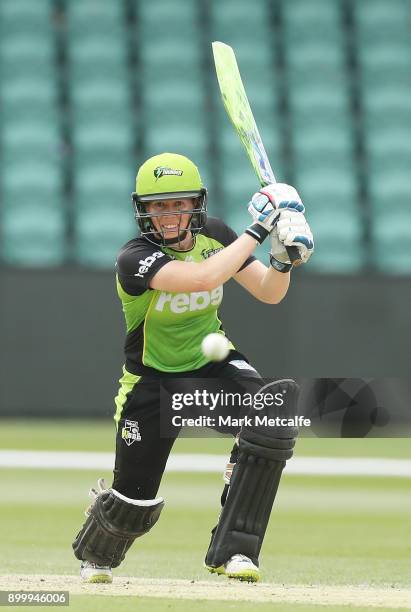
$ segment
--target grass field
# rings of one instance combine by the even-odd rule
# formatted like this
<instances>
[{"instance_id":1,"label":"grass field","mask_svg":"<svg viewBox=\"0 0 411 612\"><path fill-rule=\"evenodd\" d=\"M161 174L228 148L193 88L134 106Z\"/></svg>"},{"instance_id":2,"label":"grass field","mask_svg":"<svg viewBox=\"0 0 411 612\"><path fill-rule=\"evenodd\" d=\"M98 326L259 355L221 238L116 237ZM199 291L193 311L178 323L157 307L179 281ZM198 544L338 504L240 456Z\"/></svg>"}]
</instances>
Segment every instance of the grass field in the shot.
<instances>
[{"instance_id":1,"label":"grass field","mask_svg":"<svg viewBox=\"0 0 411 612\"><path fill-rule=\"evenodd\" d=\"M263 582L277 585L362 586L366 588L411 589L411 481L405 478L324 477L285 475L279 492L261 556ZM61 575L69 577L78 574L78 563L71 552L71 543L83 520L83 510L88 502L87 491L100 475L110 481L110 473L68 470L36 470L26 469L1 469L0 534L2 554L1 575ZM154 579L187 580L190 585L207 581L211 589L226 579L205 574L202 565L210 530L217 518L222 481L218 474L166 473L161 491L167 502L160 521L149 535L136 542L123 565L116 572L116 576ZM51 422L2 420L0 424L0 449L112 451L112 428L110 424L99 422ZM223 609L250 610L254 608L304 611L325 609L310 603L265 602L233 601L177 599L173 597L115 597L73 593L70 608L77 610L132 610L148 607L153 610L188 610ZM299 440L297 455L411 458L410 440L315 440ZM176 443L175 452L224 453L230 446L229 439L182 439ZM327 609L348 609L335 603ZM366 610L372 607L356 605L353 609ZM240 585L253 590L259 586ZM385 609L381 599L379 610Z\"/></svg>"}]
</instances>

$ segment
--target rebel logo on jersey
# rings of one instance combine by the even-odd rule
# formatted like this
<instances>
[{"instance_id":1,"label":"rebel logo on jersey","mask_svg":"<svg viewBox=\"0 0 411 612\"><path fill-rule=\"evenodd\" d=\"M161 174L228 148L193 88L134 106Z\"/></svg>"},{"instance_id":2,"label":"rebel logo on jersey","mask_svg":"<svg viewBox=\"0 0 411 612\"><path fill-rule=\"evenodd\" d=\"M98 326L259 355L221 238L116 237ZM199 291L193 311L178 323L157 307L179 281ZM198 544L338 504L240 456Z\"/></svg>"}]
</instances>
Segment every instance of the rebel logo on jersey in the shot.
<instances>
[{"instance_id":1,"label":"rebel logo on jersey","mask_svg":"<svg viewBox=\"0 0 411 612\"><path fill-rule=\"evenodd\" d=\"M203 249L201 252L202 257L205 259L210 257L221 251L225 247L218 247L220 248L210 249Z\"/></svg>"},{"instance_id":2,"label":"rebel logo on jersey","mask_svg":"<svg viewBox=\"0 0 411 612\"><path fill-rule=\"evenodd\" d=\"M155 261L157 259L164 256L164 253L160 251L156 251L151 255L142 260L139 261L140 266L138 270L138 272L133 275L137 277L143 278L143 275L148 272L148 271L151 266Z\"/></svg>"},{"instance_id":3,"label":"rebel logo on jersey","mask_svg":"<svg viewBox=\"0 0 411 612\"><path fill-rule=\"evenodd\" d=\"M160 166L161 167L156 167L154 170L154 175L156 179L157 180L163 176L168 176L172 175L176 176L180 176L184 175L182 170L174 169L168 167L164 167Z\"/></svg>"},{"instance_id":4,"label":"rebel logo on jersey","mask_svg":"<svg viewBox=\"0 0 411 612\"><path fill-rule=\"evenodd\" d=\"M206 291L187 293L175 293L161 292L155 307L155 311L163 312L167 303L171 312L175 314L182 314L188 311L192 312L194 311L203 310L210 306L210 305L216 307L221 303L223 296L223 287L219 286L211 291Z\"/></svg>"}]
</instances>

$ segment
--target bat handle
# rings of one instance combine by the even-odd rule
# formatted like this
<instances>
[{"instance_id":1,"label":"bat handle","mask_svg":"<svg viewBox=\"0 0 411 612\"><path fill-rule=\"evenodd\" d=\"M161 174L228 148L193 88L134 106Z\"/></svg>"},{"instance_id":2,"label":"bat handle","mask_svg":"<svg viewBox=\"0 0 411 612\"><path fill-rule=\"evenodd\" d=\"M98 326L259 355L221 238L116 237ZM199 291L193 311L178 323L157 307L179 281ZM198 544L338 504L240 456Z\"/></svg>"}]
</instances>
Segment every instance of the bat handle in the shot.
<instances>
[{"instance_id":1,"label":"bat handle","mask_svg":"<svg viewBox=\"0 0 411 612\"><path fill-rule=\"evenodd\" d=\"M293 246L287 246L286 249L288 254L290 258L291 263L295 266L302 264L302 261L299 254L297 247Z\"/></svg>"}]
</instances>

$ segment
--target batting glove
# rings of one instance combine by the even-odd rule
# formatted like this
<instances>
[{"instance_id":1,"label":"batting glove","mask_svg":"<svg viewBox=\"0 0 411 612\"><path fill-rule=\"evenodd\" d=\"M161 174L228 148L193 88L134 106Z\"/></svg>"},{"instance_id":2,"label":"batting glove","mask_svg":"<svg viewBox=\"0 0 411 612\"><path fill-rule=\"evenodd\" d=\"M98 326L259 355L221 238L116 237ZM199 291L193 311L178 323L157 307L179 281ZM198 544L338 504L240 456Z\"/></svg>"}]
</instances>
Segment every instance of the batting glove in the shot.
<instances>
[{"instance_id":1,"label":"batting glove","mask_svg":"<svg viewBox=\"0 0 411 612\"><path fill-rule=\"evenodd\" d=\"M305 210L297 191L292 187L286 184L278 183L267 185L258 192L254 194L248 206L249 211L254 220L254 224L247 229L246 232L256 238L261 244L266 237L272 230L276 223L282 210L290 208L302 212Z\"/></svg>"},{"instance_id":2,"label":"batting glove","mask_svg":"<svg viewBox=\"0 0 411 612\"><path fill-rule=\"evenodd\" d=\"M295 246L298 250L302 263L306 263L309 259L314 251L314 241L312 233L303 213L290 208L281 211L275 229L271 234L270 264L277 270L281 272L287 272L293 267L286 249L287 246Z\"/></svg>"}]
</instances>

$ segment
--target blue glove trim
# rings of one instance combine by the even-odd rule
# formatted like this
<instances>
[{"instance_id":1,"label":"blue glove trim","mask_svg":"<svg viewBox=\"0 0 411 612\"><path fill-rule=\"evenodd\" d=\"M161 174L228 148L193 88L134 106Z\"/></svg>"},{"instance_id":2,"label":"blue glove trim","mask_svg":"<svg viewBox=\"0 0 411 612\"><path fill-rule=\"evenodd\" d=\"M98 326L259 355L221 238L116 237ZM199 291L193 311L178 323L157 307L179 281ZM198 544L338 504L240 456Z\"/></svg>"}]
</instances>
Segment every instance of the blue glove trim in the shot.
<instances>
[{"instance_id":1,"label":"blue glove trim","mask_svg":"<svg viewBox=\"0 0 411 612\"><path fill-rule=\"evenodd\" d=\"M279 206L279 210L293 210L297 212L304 213L305 211L305 207L303 203L298 201L282 201Z\"/></svg>"},{"instance_id":2,"label":"blue glove trim","mask_svg":"<svg viewBox=\"0 0 411 612\"><path fill-rule=\"evenodd\" d=\"M311 240L305 235L297 235L296 237L295 235L293 242L296 242L301 244L305 246L308 250L312 250L314 245L312 240Z\"/></svg>"}]
</instances>

